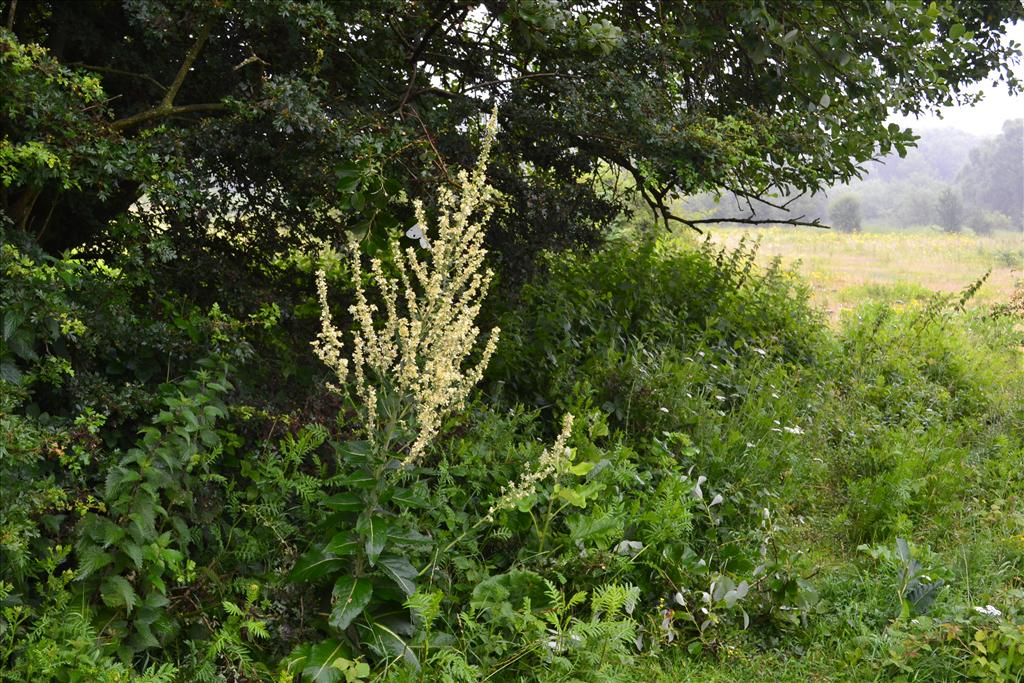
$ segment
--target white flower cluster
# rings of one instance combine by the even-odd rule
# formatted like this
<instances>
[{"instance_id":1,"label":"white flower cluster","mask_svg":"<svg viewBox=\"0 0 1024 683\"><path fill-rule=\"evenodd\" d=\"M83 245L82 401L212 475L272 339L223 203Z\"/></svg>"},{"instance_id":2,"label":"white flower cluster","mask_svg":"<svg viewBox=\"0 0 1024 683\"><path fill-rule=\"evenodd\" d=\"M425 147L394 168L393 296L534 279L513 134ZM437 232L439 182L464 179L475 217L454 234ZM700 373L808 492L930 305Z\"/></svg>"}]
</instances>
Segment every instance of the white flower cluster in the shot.
<instances>
[{"instance_id":1,"label":"white flower cluster","mask_svg":"<svg viewBox=\"0 0 1024 683\"><path fill-rule=\"evenodd\" d=\"M351 366L357 399L365 408L367 433L371 441L382 431L378 419L378 389L385 386L399 398L400 408L386 418L389 426L405 427L416 434L403 463L412 464L437 433L445 416L463 406L465 399L481 377L497 345L499 328L491 330L475 365L464 368L481 334L475 322L493 273L485 267L484 229L493 209L488 201L494 190L486 184L485 171L496 129L496 115L490 116L481 152L473 173L459 172L459 193L443 187L439 193L436 235L429 235L429 224L421 203L414 202L418 226L429 248L420 253L410 246L403 250L396 241L391 244L395 276L388 273L378 257L368 262L384 311L370 301L362 285L363 265L358 242L349 242L348 261L356 287L355 302L349 309L355 321L351 362L344 356L341 332L334 326L328 309L326 278L322 270L317 275L322 328L312 346L320 359L333 369L339 386L345 383Z\"/></svg>"},{"instance_id":2,"label":"white flower cluster","mask_svg":"<svg viewBox=\"0 0 1024 683\"><path fill-rule=\"evenodd\" d=\"M977 612L983 615L994 617L1000 617L1003 613L997 608L992 605L986 605L983 607L979 606L975 606L974 609Z\"/></svg>"},{"instance_id":3,"label":"white flower cluster","mask_svg":"<svg viewBox=\"0 0 1024 683\"><path fill-rule=\"evenodd\" d=\"M570 456L566 443L571 434L574 418L571 413L567 413L563 419L562 430L552 446L544 450L533 469L522 474L518 481L502 488L502 495L496 503L491 506L485 519L491 522L495 513L503 509L509 509L517 503L531 495L539 482L564 469L569 462Z\"/></svg>"}]
</instances>

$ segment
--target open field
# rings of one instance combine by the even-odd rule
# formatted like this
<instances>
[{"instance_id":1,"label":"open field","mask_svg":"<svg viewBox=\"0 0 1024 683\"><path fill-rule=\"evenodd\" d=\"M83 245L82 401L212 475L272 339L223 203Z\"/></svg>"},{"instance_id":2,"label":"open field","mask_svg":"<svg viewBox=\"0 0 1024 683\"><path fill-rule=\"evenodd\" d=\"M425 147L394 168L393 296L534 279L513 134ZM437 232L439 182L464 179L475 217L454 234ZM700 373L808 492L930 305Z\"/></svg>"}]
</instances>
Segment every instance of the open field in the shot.
<instances>
[{"instance_id":1,"label":"open field","mask_svg":"<svg viewBox=\"0 0 1024 683\"><path fill-rule=\"evenodd\" d=\"M982 303L1006 301L1018 281L1024 279L1024 237L1019 233L1002 232L983 237L965 234L954 235L937 232L867 232L852 234L809 228L763 228L715 227L710 233L713 241L733 247L744 237L760 240L759 261L764 264L779 256L785 265L795 263L813 287L815 303L824 308L834 321L842 310L852 308L865 299L875 298L884 291L889 299L895 294L907 299L926 296L935 291L954 292L962 290L990 270L990 277L977 293L975 300Z\"/></svg>"}]
</instances>

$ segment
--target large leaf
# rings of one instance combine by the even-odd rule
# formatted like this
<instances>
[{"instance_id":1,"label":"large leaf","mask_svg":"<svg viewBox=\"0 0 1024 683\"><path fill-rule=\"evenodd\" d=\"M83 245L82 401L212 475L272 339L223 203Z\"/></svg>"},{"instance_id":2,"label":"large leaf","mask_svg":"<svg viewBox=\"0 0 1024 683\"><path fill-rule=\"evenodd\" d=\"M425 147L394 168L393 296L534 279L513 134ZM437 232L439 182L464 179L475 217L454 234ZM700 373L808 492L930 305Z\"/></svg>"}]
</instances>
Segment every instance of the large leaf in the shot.
<instances>
[{"instance_id":1,"label":"large leaf","mask_svg":"<svg viewBox=\"0 0 1024 683\"><path fill-rule=\"evenodd\" d=\"M380 558L379 564L383 572L393 580L406 596L411 596L415 591L415 580L418 576L418 572L406 558L395 556L385 556Z\"/></svg>"},{"instance_id":2,"label":"large leaf","mask_svg":"<svg viewBox=\"0 0 1024 683\"><path fill-rule=\"evenodd\" d=\"M365 550L367 558L371 566L375 565L377 559L383 550L387 542L389 523L386 519L375 516L360 519L358 530L363 537L365 542Z\"/></svg>"},{"instance_id":3,"label":"large leaf","mask_svg":"<svg viewBox=\"0 0 1024 683\"><path fill-rule=\"evenodd\" d=\"M350 649L345 643L334 640L326 640L314 646L308 644L302 645L294 649L287 659L286 667L289 672L301 672L302 680L314 683L336 683L342 679L342 672L332 664L338 657L347 658L352 658L353 654Z\"/></svg>"},{"instance_id":4,"label":"large leaf","mask_svg":"<svg viewBox=\"0 0 1024 683\"><path fill-rule=\"evenodd\" d=\"M342 512L356 512L361 511L364 507L364 503L356 494L347 492L331 496L324 500L322 504L329 509Z\"/></svg>"},{"instance_id":5,"label":"large leaf","mask_svg":"<svg viewBox=\"0 0 1024 683\"><path fill-rule=\"evenodd\" d=\"M370 473L363 471L358 471L344 477L340 480L336 482L339 486L368 489L373 487L377 481Z\"/></svg>"},{"instance_id":6,"label":"large leaf","mask_svg":"<svg viewBox=\"0 0 1024 683\"><path fill-rule=\"evenodd\" d=\"M354 618L358 616L369 603L372 596L373 586L368 578L355 578L347 576L339 579L334 586L333 597L336 602L330 616L329 623L334 627L340 630L348 628Z\"/></svg>"},{"instance_id":7,"label":"large leaf","mask_svg":"<svg viewBox=\"0 0 1024 683\"><path fill-rule=\"evenodd\" d=\"M344 531L334 535L324 548L325 554L330 554L338 556L351 555L355 554L358 550L360 544L358 538L350 531Z\"/></svg>"},{"instance_id":8,"label":"large leaf","mask_svg":"<svg viewBox=\"0 0 1024 683\"><path fill-rule=\"evenodd\" d=\"M303 582L315 580L341 569L348 563L347 559L336 557L333 553L328 553L318 547L314 547L298 559L289 576L289 580L295 582Z\"/></svg>"},{"instance_id":9,"label":"large leaf","mask_svg":"<svg viewBox=\"0 0 1024 683\"><path fill-rule=\"evenodd\" d=\"M360 633L364 643L381 657L402 657L410 666L419 669L419 661L414 652L396 631L383 623L372 621L360 626Z\"/></svg>"}]
</instances>

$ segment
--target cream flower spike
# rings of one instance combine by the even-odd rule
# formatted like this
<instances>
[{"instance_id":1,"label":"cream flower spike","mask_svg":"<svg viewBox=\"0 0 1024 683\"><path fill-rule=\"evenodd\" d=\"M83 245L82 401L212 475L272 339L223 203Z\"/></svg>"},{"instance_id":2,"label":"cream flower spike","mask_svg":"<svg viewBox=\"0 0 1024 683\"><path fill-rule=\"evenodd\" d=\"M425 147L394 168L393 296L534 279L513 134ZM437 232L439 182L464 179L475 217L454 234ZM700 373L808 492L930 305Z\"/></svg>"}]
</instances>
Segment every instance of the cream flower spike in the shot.
<instances>
[{"instance_id":1,"label":"cream flower spike","mask_svg":"<svg viewBox=\"0 0 1024 683\"><path fill-rule=\"evenodd\" d=\"M486 124L480 155L472 172L459 172L456 192L444 186L438 192L437 219L432 226L420 201L413 201L416 223L404 236L419 241L424 253L391 241L392 267L388 268L376 257L369 259L368 269L377 290L371 295L363 286L365 268L358 242L350 241L345 258L355 284L354 301L349 310L353 319L351 359L343 354L342 334L332 322L328 306L326 279L322 271L317 274L317 286L322 311L321 330L313 344L317 356L334 371L338 391L352 372L355 397L364 414L364 429L372 443L383 437L388 445L394 432L404 431L415 435L405 454L403 465L415 463L438 432L446 416L463 407L470 392L480 380L496 348L500 329L482 332L475 322L494 274L485 266L484 231L492 212L493 189L486 183L486 168L497 127L496 109Z\"/></svg>"}]
</instances>

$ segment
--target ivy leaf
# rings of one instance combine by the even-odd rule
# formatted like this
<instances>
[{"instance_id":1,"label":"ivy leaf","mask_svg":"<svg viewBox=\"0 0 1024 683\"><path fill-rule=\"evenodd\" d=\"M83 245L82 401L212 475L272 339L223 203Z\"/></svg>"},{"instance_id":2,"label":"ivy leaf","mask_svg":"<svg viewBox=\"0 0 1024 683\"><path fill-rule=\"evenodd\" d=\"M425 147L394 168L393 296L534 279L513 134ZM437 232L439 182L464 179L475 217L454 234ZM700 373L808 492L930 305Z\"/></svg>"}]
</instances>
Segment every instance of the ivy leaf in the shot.
<instances>
[{"instance_id":1,"label":"ivy leaf","mask_svg":"<svg viewBox=\"0 0 1024 683\"><path fill-rule=\"evenodd\" d=\"M137 596L134 589L131 584L123 577L114 575L106 578L101 585L101 597L104 603L111 607L124 607L130 614L137 601Z\"/></svg>"},{"instance_id":2,"label":"ivy leaf","mask_svg":"<svg viewBox=\"0 0 1024 683\"><path fill-rule=\"evenodd\" d=\"M415 591L415 579L418 575L417 571L406 558L395 556L385 556L379 559L379 563L382 569L407 596L411 596Z\"/></svg>"},{"instance_id":3,"label":"ivy leaf","mask_svg":"<svg viewBox=\"0 0 1024 683\"><path fill-rule=\"evenodd\" d=\"M368 578L355 578L346 576L339 579L335 584L332 597L336 602L328 622L339 630L344 630L351 624L352 620L360 614L369 603L372 596L372 584Z\"/></svg>"}]
</instances>

